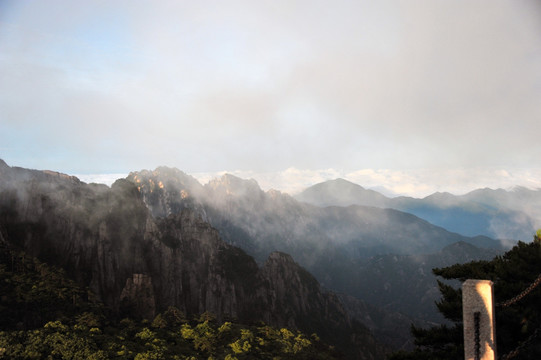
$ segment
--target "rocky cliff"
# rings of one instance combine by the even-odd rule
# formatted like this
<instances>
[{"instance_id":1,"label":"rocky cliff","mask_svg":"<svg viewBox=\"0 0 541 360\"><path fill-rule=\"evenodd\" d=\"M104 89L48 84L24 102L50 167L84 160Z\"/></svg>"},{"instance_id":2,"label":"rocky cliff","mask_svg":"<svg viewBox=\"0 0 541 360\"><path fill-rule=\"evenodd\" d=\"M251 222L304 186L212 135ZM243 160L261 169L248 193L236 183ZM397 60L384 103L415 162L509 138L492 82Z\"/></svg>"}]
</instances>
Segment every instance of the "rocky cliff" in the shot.
<instances>
[{"instance_id":1,"label":"rocky cliff","mask_svg":"<svg viewBox=\"0 0 541 360\"><path fill-rule=\"evenodd\" d=\"M321 289L318 282L289 256L282 253L272 253L262 268L242 250L222 241L214 228L204 220L204 210L195 203L183 207L181 203L156 205L163 216L155 218L143 200L152 193L139 191L137 186L153 186L160 188L160 183L138 185L136 181L119 180L111 187L80 182L77 178L58 173L14 168L0 161L0 236L11 246L22 250L50 264L62 267L79 283L90 288L98 297L118 313L149 318L173 305L190 315L210 311L219 319L236 318L243 322L264 321L272 325L294 327L309 333L316 332L324 339L341 347L353 358L368 359L382 358L381 349L374 341L368 330L348 317L337 298ZM192 201L188 192L178 196L186 202Z\"/></svg>"},{"instance_id":2,"label":"rocky cliff","mask_svg":"<svg viewBox=\"0 0 541 360\"><path fill-rule=\"evenodd\" d=\"M371 257L383 255L409 255L437 253L447 246L459 242L475 244L496 243L491 239L482 237L468 238L436 226L411 214L391 209L355 205L344 207L337 206L319 207L303 203L277 191L263 192L254 180L243 180L231 175L225 175L202 186L192 178L176 169L162 167L152 171L133 172L126 179L136 184L149 208L156 217L188 207L201 214L218 230L225 241L241 247L262 263L272 251L282 251L291 254L300 264L308 269L324 286L333 290L359 296L359 284L352 284L352 279L364 280L359 271L359 263L366 263ZM382 298L374 303L385 304L396 298ZM456 258L457 262L471 260L466 256ZM368 197L377 199L374 192L368 192ZM341 187L344 181L338 181L337 186ZM435 285L435 277L431 277Z\"/></svg>"}]
</instances>

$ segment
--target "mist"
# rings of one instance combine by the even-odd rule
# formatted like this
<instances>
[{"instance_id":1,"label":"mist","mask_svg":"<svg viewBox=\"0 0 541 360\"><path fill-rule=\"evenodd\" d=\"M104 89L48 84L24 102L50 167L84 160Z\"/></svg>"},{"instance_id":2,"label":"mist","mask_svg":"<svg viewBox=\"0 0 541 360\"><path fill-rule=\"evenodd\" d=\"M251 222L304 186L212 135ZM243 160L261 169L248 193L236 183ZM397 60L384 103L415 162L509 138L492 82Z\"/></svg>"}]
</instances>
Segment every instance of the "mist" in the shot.
<instances>
[{"instance_id":1,"label":"mist","mask_svg":"<svg viewBox=\"0 0 541 360\"><path fill-rule=\"evenodd\" d=\"M19 228L30 238L38 235L47 237L57 230L63 236L50 236L59 248L74 241L82 248L67 247L74 253L67 259L83 259L87 264L100 267L102 263L89 249L98 239L112 248L107 253L127 264L128 268L145 268L143 248L133 247L133 242L152 241L152 248L159 246L166 254L175 254L174 243L161 232L159 224L169 223L175 229L186 224L177 222L180 213L198 221L200 225L189 222L187 231L192 233L194 244L208 245L205 239L210 234L218 242L218 236L226 242L242 249L234 250L243 257L253 256L261 267L272 252L279 251L291 254L294 260L315 276L323 287L368 301L388 309L400 310L418 321L442 322L433 305L438 296L434 275L429 272L431 268L472 260L489 259L504 252L498 240L482 237L463 236L432 224L412 214L392 209L358 205L321 207L298 201L290 195L274 190L262 190L255 179L247 180L228 174L215 178L203 185L194 177L176 168L160 167L155 169L132 172L124 179L119 180L110 188L104 185L88 185L75 178L60 173L36 171L12 167L0 162L0 206L3 224L2 231L13 236ZM485 205L500 209L507 205L509 213L498 211L498 215L512 215L511 209L523 199L534 208L541 202L535 199L540 193L518 188L511 192L483 189L456 198L449 194L437 194L426 199L400 198L386 199L391 203L395 201L431 201L435 206L445 210L457 204L467 209L484 209ZM50 255L38 242L31 250L45 258ZM101 296L108 297L110 291L93 287ZM521 222L525 219L518 214L508 220ZM204 228L201 240L197 231L198 226ZM123 280L132 272L117 275ZM14 224L34 224L18 228ZM408 337L407 331L397 337ZM122 281L114 286L124 286ZM157 265L162 262L153 258Z\"/></svg>"}]
</instances>

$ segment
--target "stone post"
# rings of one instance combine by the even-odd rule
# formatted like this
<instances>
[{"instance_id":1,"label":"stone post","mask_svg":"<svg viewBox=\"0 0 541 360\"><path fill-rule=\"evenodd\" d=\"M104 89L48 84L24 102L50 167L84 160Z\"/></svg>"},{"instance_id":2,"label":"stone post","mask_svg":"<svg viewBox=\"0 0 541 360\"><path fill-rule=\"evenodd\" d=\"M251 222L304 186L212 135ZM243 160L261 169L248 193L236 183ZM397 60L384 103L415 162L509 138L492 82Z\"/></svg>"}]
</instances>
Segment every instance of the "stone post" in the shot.
<instances>
[{"instance_id":1,"label":"stone post","mask_svg":"<svg viewBox=\"0 0 541 360\"><path fill-rule=\"evenodd\" d=\"M463 315L464 333L464 351L466 360L496 360L496 355L495 322L494 313L493 290L493 283L488 280L477 280L467 279L462 286Z\"/></svg>"}]
</instances>

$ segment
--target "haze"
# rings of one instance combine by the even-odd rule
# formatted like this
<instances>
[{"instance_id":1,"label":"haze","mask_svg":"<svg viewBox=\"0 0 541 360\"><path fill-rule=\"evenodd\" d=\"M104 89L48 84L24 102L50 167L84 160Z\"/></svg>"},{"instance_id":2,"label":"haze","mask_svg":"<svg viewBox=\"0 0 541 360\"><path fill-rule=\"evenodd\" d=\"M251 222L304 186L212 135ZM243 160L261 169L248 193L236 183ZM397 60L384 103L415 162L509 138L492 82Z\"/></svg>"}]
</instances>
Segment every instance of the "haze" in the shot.
<instances>
[{"instance_id":1,"label":"haze","mask_svg":"<svg viewBox=\"0 0 541 360\"><path fill-rule=\"evenodd\" d=\"M46 1L5 1L0 1L0 157L10 165L55 170L73 174L117 174L161 165L174 166L203 180L225 171L244 177L254 177L262 186L291 192L329 178L343 177L367 187L384 186L392 192L420 196L435 191L464 192L479 187L541 186L541 105L541 4L537 1L235 1Z\"/></svg>"}]
</instances>

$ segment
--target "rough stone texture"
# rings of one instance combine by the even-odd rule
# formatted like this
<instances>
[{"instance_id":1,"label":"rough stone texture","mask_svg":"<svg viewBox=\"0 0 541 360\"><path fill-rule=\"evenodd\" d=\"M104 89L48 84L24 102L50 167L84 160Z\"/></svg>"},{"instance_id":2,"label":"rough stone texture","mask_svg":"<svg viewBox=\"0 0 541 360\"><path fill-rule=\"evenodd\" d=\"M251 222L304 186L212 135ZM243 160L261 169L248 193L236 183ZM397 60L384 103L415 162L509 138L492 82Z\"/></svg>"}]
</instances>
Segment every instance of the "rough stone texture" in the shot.
<instances>
[{"instance_id":1,"label":"rough stone texture","mask_svg":"<svg viewBox=\"0 0 541 360\"><path fill-rule=\"evenodd\" d=\"M144 274L132 274L134 275L126 280L126 284L121 293L120 298L121 303L132 308L133 310L143 318L149 319L153 319L155 315L155 299L151 277Z\"/></svg>"},{"instance_id":2,"label":"rough stone texture","mask_svg":"<svg viewBox=\"0 0 541 360\"><path fill-rule=\"evenodd\" d=\"M464 340L465 360L496 360L495 323L493 298L493 283L488 280L475 280L469 279L464 282L462 286L463 307ZM475 313L479 312L479 357L476 357L476 344Z\"/></svg>"}]
</instances>

